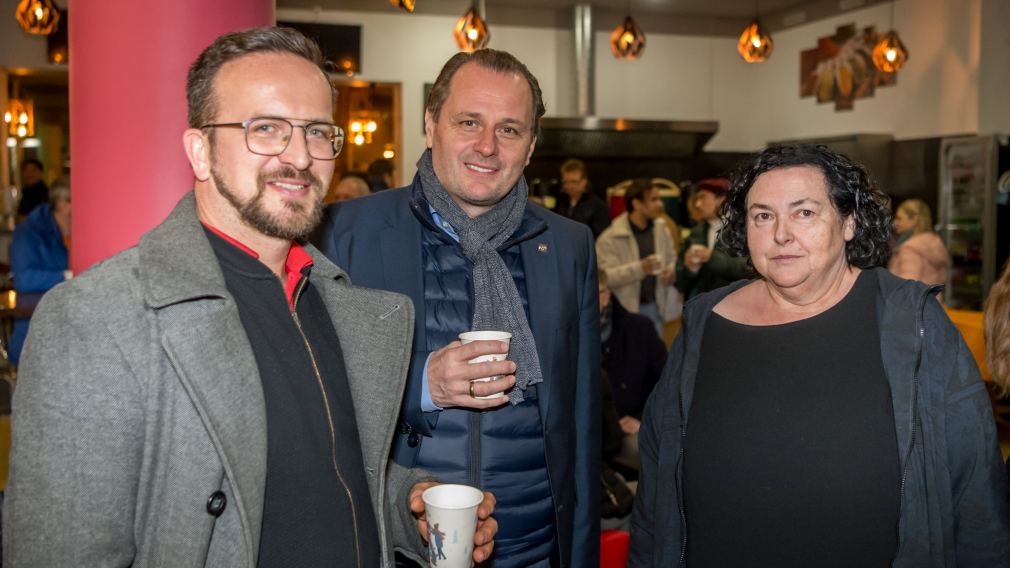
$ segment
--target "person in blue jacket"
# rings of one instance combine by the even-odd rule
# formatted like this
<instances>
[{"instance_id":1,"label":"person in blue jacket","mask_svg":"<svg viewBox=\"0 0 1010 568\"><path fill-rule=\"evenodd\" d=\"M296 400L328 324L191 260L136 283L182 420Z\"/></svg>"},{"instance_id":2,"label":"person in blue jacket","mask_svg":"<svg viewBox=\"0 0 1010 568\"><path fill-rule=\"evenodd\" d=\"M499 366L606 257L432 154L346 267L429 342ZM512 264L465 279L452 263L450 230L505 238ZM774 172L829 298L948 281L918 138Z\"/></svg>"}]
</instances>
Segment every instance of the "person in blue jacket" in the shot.
<instances>
[{"instance_id":1,"label":"person in blue jacket","mask_svg":"<svg viewBox=\"0 0 1010 568\"><path fill-rule=\"evenodd\" d=\"M540 88L527 67L505 51L479 50L471 54L461 53L448 60L432 89L424 116L428 149L420 158L412 185L341 203L332 210L322 249L357 285L400 292L412 298L417 316L408 385L401 409L401 426L393 447L393 459L401 465L425 469L445 481L469 484L494 493L499 526L492 559L493 567L589 567L599 564L600 420L600 346L596 261L590 228L529 203L523 170L532 154L544 110ZM494 341L457 342L458 333L474 329L512 332L510 344ZM477 356L508 352L507 361L467 364ZM490 382L470 382L488 376L504 377Z\"/></svg>"},{"instance_id":2,"label":"person in blue jacket","mask_svg":"<svg viewBox=\"0 0 1010 568\"><path fill-rule=\"evenodd\" d=\"M17 294L34 293L44 293L70 276L68 254L71 220L71 204L69 184L58 180L49 191L49 202L37 206L15 230L11 247L11 269ZM10 363L17 366L28 330L30 318L18 318L14 320L8 353Z\"/></svg>"},{"instance_id":3,"label":"person in blue jacket","mask_svg":"<svg viewBox=\"0 0 1010 568\"><path fill-rule=\"evenodd\" d=\"M641 472L632 518L629 567L777 566L1010 567L1010 517L1007 482L989 399L970 351L934 296L940 287L893 277L886 269L890 223L886 196L875 186L864 167L818 145L782 145L765 150L738 172L721 213L726 223L719 239L733 255L748 255L759 277L699 295L685 306L683 323L660 382L647 403L640 432Z\"/></svg>"}]
</instances>

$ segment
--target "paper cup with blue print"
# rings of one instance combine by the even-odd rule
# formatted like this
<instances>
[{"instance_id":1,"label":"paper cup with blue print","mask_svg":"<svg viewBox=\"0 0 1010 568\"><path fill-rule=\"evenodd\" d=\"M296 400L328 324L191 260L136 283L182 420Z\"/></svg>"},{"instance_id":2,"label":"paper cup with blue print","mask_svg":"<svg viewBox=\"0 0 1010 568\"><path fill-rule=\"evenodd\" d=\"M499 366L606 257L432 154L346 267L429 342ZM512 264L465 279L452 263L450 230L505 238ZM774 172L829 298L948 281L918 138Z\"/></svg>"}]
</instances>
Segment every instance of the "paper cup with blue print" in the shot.
<instances>
[{"instance_id":1,"label":"paper cup with blue print","mask_svg":"<svg viewBox=\"0 0 1010 568\"><path fill-rule=\"evenodd\" d=\"M459 338L462 344L466 344L475 341L494 340L504 342L508 347L512 334L508 332L498 331L470 331L459 334ZM474 358L469 361L470 364L491 361L504 361L507 357L507 353L503 354L493 354L485 355ZM473 397L480 399L492 399L504 396L504 391L485 396L479 396ZM502 376L493 376L476 379L470 382L485 382L497 380Z\"/></svg>"},{"instance_id":2,"label":"paper cup with blue print","mask_svg":"<svg viewBox=\"0 0 1010 568\"><path fill-rule=\"evenodd\" d=\"M472 564L474 538L477 522L477 509L483 498L483 492L471 486L452 484L442 484L428 488L423 492L422 497L425 504L425 512L428 529L429 566L436 568L470 568Z\"/></svg>"}]
</instances>

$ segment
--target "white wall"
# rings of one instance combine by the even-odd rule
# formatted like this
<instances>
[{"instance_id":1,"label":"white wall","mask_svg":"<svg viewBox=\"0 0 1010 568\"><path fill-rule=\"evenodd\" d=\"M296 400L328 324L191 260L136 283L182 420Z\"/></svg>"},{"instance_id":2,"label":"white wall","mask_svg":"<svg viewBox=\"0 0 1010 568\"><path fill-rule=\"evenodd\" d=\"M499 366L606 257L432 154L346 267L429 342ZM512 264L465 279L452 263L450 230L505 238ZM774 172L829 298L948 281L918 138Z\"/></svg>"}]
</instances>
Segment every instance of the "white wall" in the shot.
<instances>
[{"instance_id":1,"label":"white wall","mask_svg":"<svg viewBox=\"0 0 1010 568\"><path fill-rule=\"evenodd\" d=\"M747 128L750 146L757 147L770 140L824 136L854 133L889 133L899 139L933 136L978 131L978 80L980 25L980 0L913 0L900 0L897 5L895 25L910 54L907 64L898 74L896 85L877 89L873 98L856 99L853 110L835 112L833 104L818 105L814 98L799 98L799 52L816 46L816 38L833 34L837 26L854 22L858 28L873 24L882 31L889 29L889 5L879 5L774 34L775 52L768 62L753 66L761 71L753 77L755 95ZM749 96L737 90L739 105L748 104ZM740 124L731 124L730 129L741 128Z\"/></svg>"},{"instance_id":2,"label":"white wall","mask_svg":"<svg viewBox=\"0 0 1010 568\"><path fill-rule=\"evenodd\" d=\"M646 34L646 49L638 60L618 60L612 55L609 44L609 33L596 33L597 52L596 56L597 116L651 120L715 120L720 122L720 131L709 144L710 149L749 149L749 138L740 136L740 130L727 126L745 123L748 109L739 105L735 97L729 95L727 85L747 84L754 74L735 52L735 39Z\"/></svg>"},{"instance_id":3,"label":"white wall","mask_svg":"<svg viewBox=\"0 0 1010 568\"><path fill-rule=\"evenodd\" d=\"M1010 109L1008 103L1010 96L1010 28L1007 24L1010 20L1010 0L982 0L980 65L979 78L979 109L978 130L982 133L1010 133Z\"/></svg>"}]
</instances>

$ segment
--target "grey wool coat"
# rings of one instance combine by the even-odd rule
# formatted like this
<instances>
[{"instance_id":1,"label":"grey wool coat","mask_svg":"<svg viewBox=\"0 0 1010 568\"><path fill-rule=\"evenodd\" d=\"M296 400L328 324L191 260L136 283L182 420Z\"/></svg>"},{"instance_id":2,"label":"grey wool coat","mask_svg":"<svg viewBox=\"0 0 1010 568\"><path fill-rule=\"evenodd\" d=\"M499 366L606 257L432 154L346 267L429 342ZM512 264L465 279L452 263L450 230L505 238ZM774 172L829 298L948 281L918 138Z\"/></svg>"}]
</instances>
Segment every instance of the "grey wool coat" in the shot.
<instances>
[{"instance_id":1,"label":"grey wool coat","mask_svg":"<svg viewBox=\"0 0 1010 568\"><path fill-rule=\"evenodd\" d=\"M113 257L48 293L34 314L14 398L11 468L3 521L4 565L12 566L256 567L266 472L266 421L263 394L256 361L216 258L196 216L193 193L184 197L165 221L142 238L139 245ZM385 565L392 565L393 545L414 555L423 554L423 544L408 509L409 490L422 477L389 462L388 456L405 381L414 322L412 305L404 295L353 287L345 274L313 248L307 247L315 262L310 278L324 299L342 346L359 431L370 497L376 513ZM217 518L208 512L210 497L219 491L227 498L224 510Z\"/></svg>"}]
</instances>

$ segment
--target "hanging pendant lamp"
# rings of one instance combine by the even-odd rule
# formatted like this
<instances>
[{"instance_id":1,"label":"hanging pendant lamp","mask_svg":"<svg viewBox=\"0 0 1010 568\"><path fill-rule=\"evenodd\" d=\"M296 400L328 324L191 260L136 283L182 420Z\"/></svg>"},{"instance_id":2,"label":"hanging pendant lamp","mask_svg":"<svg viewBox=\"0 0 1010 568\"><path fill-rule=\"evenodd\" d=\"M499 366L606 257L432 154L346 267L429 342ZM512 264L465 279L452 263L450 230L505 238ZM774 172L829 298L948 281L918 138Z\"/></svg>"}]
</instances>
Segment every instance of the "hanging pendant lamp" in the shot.
<instances>
[{"instance_id":1,"label":"hanging pendant lamp","mask_svg":"<svg viewBox=\"0 0 1010 568\"><path fill-rule=\"evenodd\" d=\"M462 51L470 53L479 49L486 47L490 38L490 34L485 22L480 15L478 11L476 1L470 8L457 22L453 34L457 44Z\"/></svg>"},{"instance_id":2,"label":"hanging pendant lamp","mask_svg":"<svg viewBox=\"0 0 1010 568\"><path fill-rule=\"evenodd\" d=\"M891 7L891 30L886 33L881 40L877 42L872 51L872 59L875 67L879 70L886 73L892 73L901 69L906 62L909 56L908 52L894 28L894 3L892 0Z\"/></svg>"},{"instance_id":3,"label":"hanging pendant lamp","mask_svg":"<svg viewBox=\"0 0 1010 568\"><path fill-rule=\"evenodd\" d=\"M415 9L415 0L390 0L390 3L395 7L400 8L406 11L406 12L413 13Z\"/></svg>"},{"instance_id":4,"label":"hanging pendant lamp","mask_svg":"<svg viewBox=\"0 0 1010 568\"><path fill-rule=\"evenodd\" d=\"M9 136L23 139L35 135L33 105L30 100L13 99L8 100L7 106L4 112L4 122Z\"/></svg>"},{"instance_id":5,"label":"hanging pendant lamp","mask_svg":"<svg viewBox=\"0 0 1010 568\"><path fill-rule=\"evenodd\" d=\"M611 35L610 41L612 52L615 58L633 60L641 56L646 44L646 38L644 33L630 15L630 12L620 25L615 28Z\"/></svg>"},{"instance_id":6,"label":"hanging pendant lamp","mask_svg":"<svg viewBox=\"0 0 1010 568\"><path fill-rule=\"evenodd\" d=\"M751 24L744 29L740 37L737 48L738 52L745 61L749 63L755 63L762 62L771 56L774 47L771 35L767 33L761 25L759 17L760 13L758 0L754 0L754 18Z\"/></svg>"},{"instance_id":7,"label":"hanging pendant lamp","mask_svg":"<svg viewBox=\"0 0 1010 568\"><path fill-rule=\"evenodd\" d=\"M49 35L55 31L60 18L59 8L50 0L21 0L15 11L15 18L23 29L28 33L42 35Z\"/></svg>"},{"instance_id":8,"label":"hanging pendant lamp","mask_svg":"<svg viewBox=\"0 0 1010 568\"><path fill-rule=\"evenodd\" d=\"M772 37L762 27L759 20L755 19L743 32L740 37L737 50L741 56L746 62L751 63L763 62L772 54L774 47Z\"/></svg>"}]
</instances>

